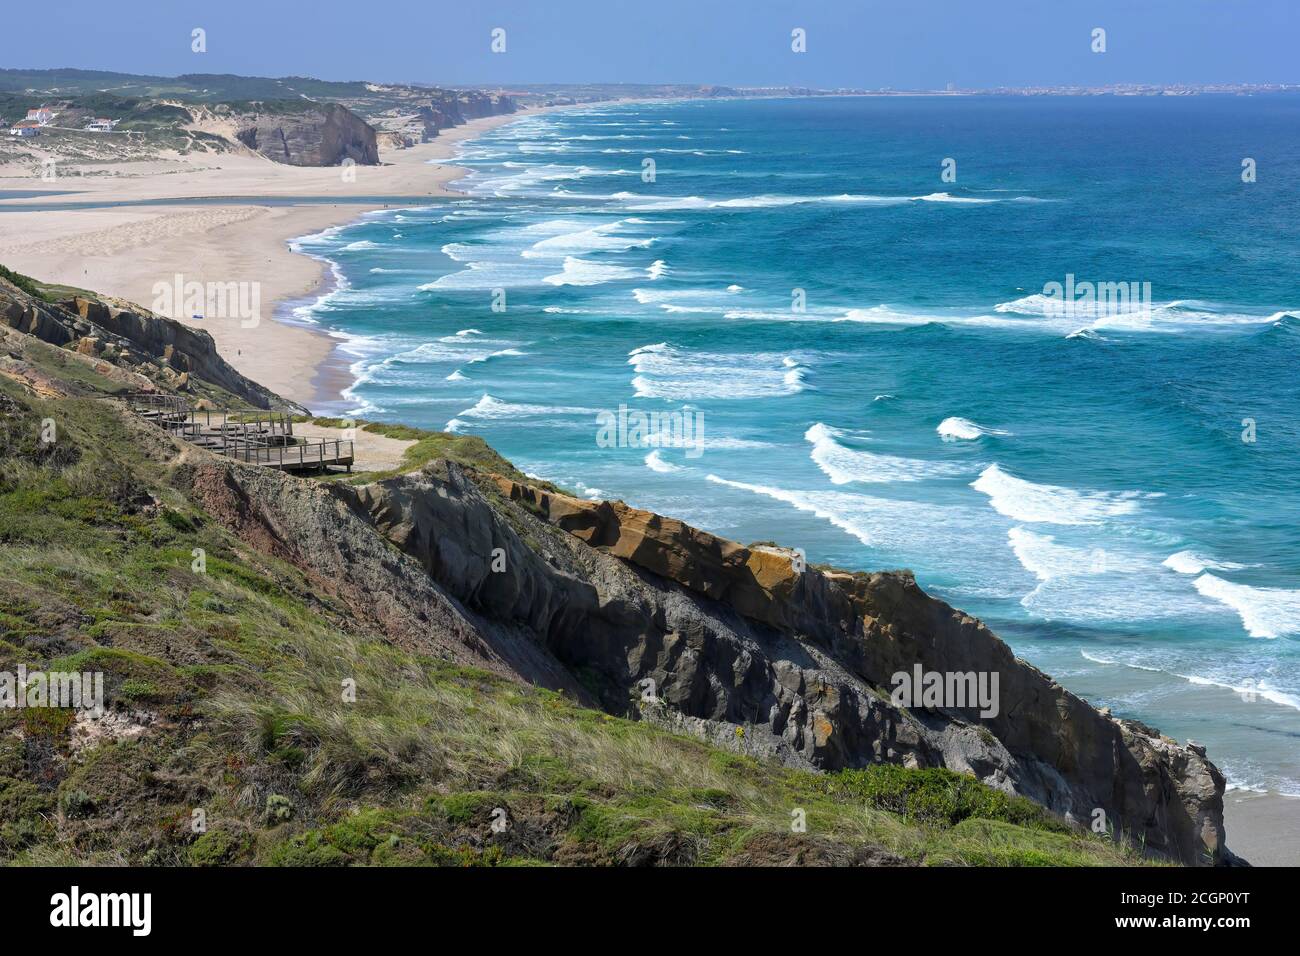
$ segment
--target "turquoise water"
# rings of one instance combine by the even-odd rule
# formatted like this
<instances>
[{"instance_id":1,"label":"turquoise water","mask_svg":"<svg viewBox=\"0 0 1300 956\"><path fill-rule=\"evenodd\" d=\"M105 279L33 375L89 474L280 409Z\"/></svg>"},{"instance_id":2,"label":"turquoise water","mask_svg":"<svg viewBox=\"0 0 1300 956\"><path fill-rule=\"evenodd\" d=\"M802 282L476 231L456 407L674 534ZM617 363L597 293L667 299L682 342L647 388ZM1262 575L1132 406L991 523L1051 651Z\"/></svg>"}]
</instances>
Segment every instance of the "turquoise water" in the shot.
<instances>
[{"instance_id":1,"label":"turquoise water","mask_svg":"<svg viewBox=\"0 0 1300 956\"><path fill-rule=\"evenodd\" d=\"M334 262L336 288L296 313L335 332L358 377L343 407L358 414L481 435L525 470L590 496L619 497L742 541L773 540L804 549L810 560L854 568L910 567L926 589L987 620L1022 655L1095 704L1205 743L1234 786L1300 794L1300 384L1299 97L877 98L662 103L597 107L525 117L462 146L466 200L370 215L357 224L297 241L298 248ZM623 405L634 411L679 411L704 424L702 446L605 447L596 416ZM1134 283L1129 302L1062 304L1046 295L1071 275L1077 282ZM1257 182L1242 182L1245 157L1256 161ZM955 181L940 176L955 159Z\"/></svg>"}]
</instances>

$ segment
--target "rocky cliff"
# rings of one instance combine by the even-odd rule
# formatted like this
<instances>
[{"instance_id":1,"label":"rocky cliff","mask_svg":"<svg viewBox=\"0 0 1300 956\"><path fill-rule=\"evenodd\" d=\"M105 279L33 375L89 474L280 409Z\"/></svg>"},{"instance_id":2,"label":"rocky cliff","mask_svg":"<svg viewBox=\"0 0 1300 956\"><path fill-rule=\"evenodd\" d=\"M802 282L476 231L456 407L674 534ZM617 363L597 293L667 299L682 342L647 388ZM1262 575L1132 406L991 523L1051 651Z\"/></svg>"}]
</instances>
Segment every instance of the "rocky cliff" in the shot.
<instances>
[{"instance_id":1,"label":"rocky cliff","mask_svg":"<svg viewBox=\"0 0 1300 956\"><path fill-rule=\"evenodd\" d=\"M216 388L225 394L261 408L287 405L280 397L240 374L219 356L210 333L153 314L142 308L86 295L73 295L55 302L47 302L0 277L0 324L86 358L99 375L107 376L133 388L159 388L188 393L197 398L208 397L203 386ZM9 361L12 373L17 360L11 355Z\"/></svg>"},{"instance_id":2,"label":"rocky cliff","mask_svg":"<svg viewBox=\"0 0 1300 956\"><path fill-rule=\"evenodd\" d=\"M185 473L184 488L244 539L303 567L321 587L374 617L391 639L416 649L433 646L512 678L566 691L610 713L646 720L788 766L830 771L885 763L956 770L1010 794L1026 796L1082 827L1101 821L1115 838L1188 864L1233 862L1225 844L1222 810L1223 777L1196 744L1181 745L1140 724L1103 715L1023 661L982 624L924 593L907 572L857 573L799 567L797 555L775 547L746 547L618 502L590 503L438 459L418 472L360 486L317 487L220 463ZM998 673L1001 689L997 716L983 718L977 708L898 706L890 698L891 678L919 664L928 671ZM373 527L404 555L397 563L367 536ZM300 552L292 542L314 542Z\"/></svg>"},{"instance_id":3,"label":"rocky cliff","mask_svg":"<svg viewBox=\"0 0 1300 956\"><path fill-rule=\"evenodd\" d=\"M907 572L867 574L801 567L797 554L772 547L747 548L673 520L615 502L588 502L495 477L485 491L453 464L438 461L420 473L362 487L357 496L378 527L455 597L501 625L524 629L571 671L599 675L596 691L603 708L670 721L717 741L746 741L746 748L786 762L827 770L885 762L956 769L1010 793L1024 795L1081 825L1102 821L1110 832L1186 863L1225 861L1222 812L1223 778L1196 743L1180 744L1138 723L1105 716L1022 660L981 623L924 593ZM926 672L999 675L1000 699L996 716L982 716L978 707L899 707L889 699L895 673L912 673L918 663ZM649 714L640 701L645 687L654 687ZM547 537L544 527L566 532Z\"/></svg>"},{"instance_id":4,"label":"rocky cliff","mask_svg":"<svg viewBox=\"0 0 1300 956\"><path fill-rule=\"evenodd\" d=\"M488 116L514 113L517 107L512 97L500 94L490 94L477 91L457 91L445 90L432 97L428 104L420 106L416 114L415 122L423 127L422 141L427 141L437 136L440 130L464 124L469 120Z\"/></svg>"},{"instance_id":5,"label":"rocky cliff","mask_svg":"<svg viewBox=\"0 0 1300 956\"><path fill-rule=\"evenodd\" d=\"M238 130L237 137L244 145L277 162L299 166L333 166L348 160L365 165L375 165L379 161L375 130L357 115L338 104L314 105L300 113L286 114L274 113L255 116Z\"/></svg>"},{"instance_id":6,"label":"rocky cliff","mask_svg":"<svg viewBox=\"0 0 1300 956\"><path fill-rule=\"evenodd\" d=\"M1139 853L1193 865L1238 863L1225 844L1222 777L1200 746L1098 711L1022 660L980 622L926 594L906 571L862 573L806 565L797 553L772 545L743 545L618 501L590 502L535 484L475 440L423 432L419 470L320 482L243 464L177 441L110 402L67 400L141 387L269 404L278 400L222 363L205 333L89 296L54 304L0 281L0 538L25 555L55 534L61 544L43 558L4 565L15 584L0 580L0 655L81 655L118 670L111 710L161 766L199 741L218 772L194 776L185 795L158 794L155 774L134 774L131 802L62 755L73 743L0 734L0 775L29 788L34 765L101 831L114 828L137 861L185 840L164 822L216 786L238 821L220 859L250 854L260 799L295 792L314 821L335 819L340 793L406 806L411 787L493 791L486 806L540 807L532 841L509 850L527 858L593 860L593 841L608 840L601 862L692 862L705 844L726 860L889 862L925 862L1126 860ZM628 761L628 727L650 728L642 754L676 753L682 733L743 757L735 790L710 751L690 751L672 766L695 781L687 793L656 792L656 815L628 822L663 774L619 769L592 783L609 761ZM897 677L917 672L996 679L992 700L898 699ZM790 843L788 791L857 822ZM860 834L862 805L904 814L912 835ZM713 801L731 815L705 838L681 816ZM290 833L268 833L258 859L307 852ZM363 707L338 709L338 682L361 674ZM40 800L21 826L24 841L51 825ZM604 714L580 710L534 734L564 698ZM398 840L428 842L429 820L416 814ZM525 714L517 709L532 686L558 691ZM52 446L36 440L39 422L55 417L62 437ZM1007 825L1004 856L990 850L988 820ZM0 856L18 832L0 802ZM438 836L481 853L476 830ZM515 736L483 735L479 708ZM921 808L905 799L911 787L937 790ZM183 760L161 777L186 781L195 770ZM141 697L158 703L147 720L137 715ZM515 689L497 696L478 673ZM208 554L206 571L193 571L195 548ZM930 832L936 812L951 836ZM759 825L765 850L746 837ZM1100 828L1122 847L1089 836ZM385 661L392 673L363 675Z\"/></svg>"}]
</instances>

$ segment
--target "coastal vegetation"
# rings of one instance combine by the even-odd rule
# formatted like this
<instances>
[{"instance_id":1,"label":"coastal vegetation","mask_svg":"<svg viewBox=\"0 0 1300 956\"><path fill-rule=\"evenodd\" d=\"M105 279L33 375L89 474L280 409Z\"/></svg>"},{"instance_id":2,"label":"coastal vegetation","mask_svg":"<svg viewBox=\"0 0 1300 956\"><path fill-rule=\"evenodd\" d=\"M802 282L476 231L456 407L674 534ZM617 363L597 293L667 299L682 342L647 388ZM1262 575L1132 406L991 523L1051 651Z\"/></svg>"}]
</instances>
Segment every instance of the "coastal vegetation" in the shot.
<instances>
[{"instance_id":1,"label":"coastal vegetation","mask_svg":"<svg viewBox=\"0 0 1300 956\"><path fill-rule=\"evenodd\" d=\"M881 766L829 774L786 769L579 705L566 696L402 650L354 625L349 609L312 590L295 567L255 554L168 485L164 444L96 398L39 403L0 380L5 452L0 467L0 667L54 670L103 669L119 735L87 741L75 721L51 725L6 712L0 764L0 854L13 863L415 864L831 862L1102 865L1138 862L1135 855L1110 842L1076 832L1041 808L952 772ZM56 450L44 451L30 437L51 416L63 426ZM344 706L338 690L349 679L359 688L355 705ZM490 825L498 809L513 823L499 840ZM195 548L206 553L206 574L190 570ZM194 809L204 810L205 831L190 828ZM803 811L806 832L790 830L794 812Z\"/></svg>"},{"instance_id":2,"label":"coastal vegetation","mask_svg":"<svg viewBox=\"0 0 1300 956\"><path fill-rule=\"evenodd\" d=\"M1042 807L949 770L880 764L822 773L746 754L636 715L603 712L577 692L534 685L455 659L432 645L394 639L345 593L332 593L286 552L256 547L214 497L196 493L207 467L157 429L108 399L123 387L75 354L9 328L5 340L24 368L6 365L0 375L0 671L95 671L104 674L106 716L21 708L0 712L0 859L10 864L350 865L763 864L992 865L1127 865L1153 862L1135 848L1071 825ZM525 477L478 439L368 422L360 427L416 442L399 472L406 476L440 460L521 481ZM36 394L28 367L39 356L61 397ZM58 426L53 442L41 430L51 421Z\"/></svg>"}]
</instances>

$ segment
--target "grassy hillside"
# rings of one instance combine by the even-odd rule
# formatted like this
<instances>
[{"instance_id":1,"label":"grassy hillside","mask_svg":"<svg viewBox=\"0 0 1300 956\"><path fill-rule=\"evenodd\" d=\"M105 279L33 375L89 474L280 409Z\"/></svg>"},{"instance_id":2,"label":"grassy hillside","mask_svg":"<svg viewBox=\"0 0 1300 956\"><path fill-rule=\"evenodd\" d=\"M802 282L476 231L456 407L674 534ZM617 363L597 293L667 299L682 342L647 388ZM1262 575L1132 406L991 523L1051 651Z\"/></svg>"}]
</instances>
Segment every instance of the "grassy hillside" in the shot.
<instances>
[{"instance_id":1,"label":"grassy hillside","mask_svg":"<svg viewBox=\"0 0 1300 956\"><path fill-rule=\"evenodd\" d=\"M349 609L314 591L297 568L246 547L174 489L169 477L176 451L160 432L95 399L40 402L0 377L0 669L103 670L111 716L93 737L68 711L0 711L0 858L10 863L389 865L902 863L906 864L1114 865L1139 862L1132 852L1068 828L1041 808L947 771L885 766L821 775L769 765L637 722L582 708L564 697L396 648L360 626ZM433 451L483 465L487 446L419 433L413 465ZM41 421L58 423L58 441L39 442ZM191 827L197 809L207 817L205 833ZM207 567L193 570L195 549L202 549Z\"/></svg>"}]
</instances>

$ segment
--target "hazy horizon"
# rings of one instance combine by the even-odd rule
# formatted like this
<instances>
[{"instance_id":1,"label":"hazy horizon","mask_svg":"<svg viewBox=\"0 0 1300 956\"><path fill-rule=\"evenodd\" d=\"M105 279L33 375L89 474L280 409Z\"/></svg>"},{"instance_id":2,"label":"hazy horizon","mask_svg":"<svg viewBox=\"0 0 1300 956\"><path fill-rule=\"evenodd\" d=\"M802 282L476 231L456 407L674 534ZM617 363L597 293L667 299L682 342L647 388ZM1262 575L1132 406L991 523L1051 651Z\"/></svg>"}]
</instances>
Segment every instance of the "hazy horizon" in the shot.
<instances>
[{"instance_id":1,"label":"hazy horizon","mask_svg":"<svg viewBox=\"0 0 1300 956\"><path fill-rule=\"evenodd\" d=\"M1156 0L1137 10L1123 0L1062 0L1048 5L1031 0L999 0L978 7L958 0L917 0L904 9L880 3L827 2L814 10L772 0L708 5L672 0L641 6L573 0L541 7L519 0L460 5L393 0L367 5L362 16L354 4L325 0L306 12L239 0L205 9L177 8L161 0L137 0L126 17L121 7L69 0L52 8L14 8L7 13L11 36L23 36L23 62L2 64L17 69L74 68L169 76L191 72L468 86L618 83L916 89L1060 86L1260 84L1296 83L1300 75L1290 56L1300 13L1289 0ZM791 30L806 30L806 53L792 51ZM206 52L191 52L192 30L205 30ZM505 30L505 52L491 52L492 30ZM1105 30L1105 53L1093 52L1093 30Z\"/></svg>"}]
</instances>

